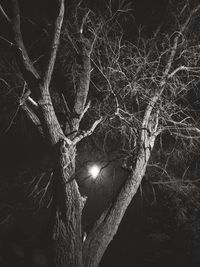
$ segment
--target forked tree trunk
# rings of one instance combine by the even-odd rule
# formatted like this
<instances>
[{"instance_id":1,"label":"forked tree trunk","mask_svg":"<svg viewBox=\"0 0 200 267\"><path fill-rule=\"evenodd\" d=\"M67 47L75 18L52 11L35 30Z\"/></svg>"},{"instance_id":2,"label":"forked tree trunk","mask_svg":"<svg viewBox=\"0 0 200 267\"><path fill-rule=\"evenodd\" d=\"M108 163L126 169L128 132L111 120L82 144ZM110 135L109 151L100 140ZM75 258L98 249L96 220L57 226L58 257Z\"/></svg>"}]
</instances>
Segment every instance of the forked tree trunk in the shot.
<instances>
[{"instance_id":1,"label":"forked tree trunk","mask_svg":"<svg viewBox=\"0 0 200 267\"><path fill-rule=\"evenodd\" d=\"M54 216L54 220L52 228L53 267L97 267L108 245L111 241L116 232L126 210L137 190L145 173L146 167L154 144L155 138L146 131L149 127L149 123L153 107L158 97L157 95L148 105L144 118L141 134L141 145L135 168L118 195L116 199L102 215L95 225L85 242L82 244L81 221L83 202L77 184L74 178L74 162L75 148L70 142L66 143L66 138L57 119L49 91L49 87L54 67L64 13L64 0L58 0L59 7L58 14L55 20L54 32L47 60L47 67L41 77L39 75L29 57L23 42L20 25L20 16L18 2L17 0L12 0L13 12L12 24L16 49L17 61L25 80L29 87L37 103L37 111L34 115L39 117L40 128L47 143L52 150L55 157L53 194ZM77 92L74 109L76 117L71 119L74 130L77 130L81 119L83 115L87 110L85 107L88 91L91 71L90 56L93 45L89 50L84 47L84 62L78 91ZM39 123L36 123L37 128Z\"/></svg>"},{"instance_id":2,"label":"forked tree trunk","mask_svg":"<svg viewBox=\"0 0 200 267\"><path fill-rule=\"evenodd\" d=\"M102 215L95 225L91 232L84 243L82 242L81 225L81 219L83 203L75 180L69 180L73 175L74 168L71 164L71 158L69 150L60 154L60 157L57 156L58 164L56 167L55 175L57 176L55 188L55 208L55 220L53 228L53 233L52 237L53 241L53 267L98 267L104 253L117 231L120 223L128 206L136 193L146 170L147 165L151 152L149 145L144 148L142 148L138 156L135 168L131 173L116 199Z\"/></svg>"}]
</instances>

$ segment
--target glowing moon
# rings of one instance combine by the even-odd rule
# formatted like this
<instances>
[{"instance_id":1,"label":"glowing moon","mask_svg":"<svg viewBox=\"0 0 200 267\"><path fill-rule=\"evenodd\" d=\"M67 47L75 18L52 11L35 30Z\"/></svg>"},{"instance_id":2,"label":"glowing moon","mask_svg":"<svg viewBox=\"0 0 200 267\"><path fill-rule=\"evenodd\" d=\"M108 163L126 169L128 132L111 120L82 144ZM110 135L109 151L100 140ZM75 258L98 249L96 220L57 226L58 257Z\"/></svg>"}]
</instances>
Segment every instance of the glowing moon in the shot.
<instances>
[{"instance_id":1,"label":"glowing moon","mask_svg":"<svg viewBox=\"0 0 200 267\"><path fill-rule=\"evenodd\" d=\"M93 178L95 179L95 177L96 179L99 174L100 170L100 168L96 165L94 165L89 168L89 173L92 177Z\"/></svg>"}]
</instances>

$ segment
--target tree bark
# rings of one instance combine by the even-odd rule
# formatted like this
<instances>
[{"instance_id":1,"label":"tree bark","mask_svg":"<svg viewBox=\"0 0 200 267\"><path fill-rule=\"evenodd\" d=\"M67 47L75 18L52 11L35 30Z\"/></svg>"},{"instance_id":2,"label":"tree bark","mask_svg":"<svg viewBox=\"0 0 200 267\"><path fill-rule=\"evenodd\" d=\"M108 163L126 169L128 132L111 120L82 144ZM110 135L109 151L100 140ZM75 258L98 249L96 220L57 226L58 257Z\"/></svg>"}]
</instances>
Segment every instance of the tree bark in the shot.
<instances>
[{"instance_id":1,"label":"tree bark","mask_svg":"<svg viewBox=\"0 0 200 267\"><path fill-rule=\"evenodd\" d=\"M74 157L75 153L74 148L66 148L65 142L60 141L58 145L58 148L56 152L56 159L57 163L55 167L54 176L55 174L54 195L54 206L55 218L52 236L53 241L54 257L54 266L57 267L72 267L70 266L78 267L82 266L82 239L81 222L81 218L83 206L82 198L79 191L76 181L72 178L74 174Z\"/></svg>"}]
</instances>

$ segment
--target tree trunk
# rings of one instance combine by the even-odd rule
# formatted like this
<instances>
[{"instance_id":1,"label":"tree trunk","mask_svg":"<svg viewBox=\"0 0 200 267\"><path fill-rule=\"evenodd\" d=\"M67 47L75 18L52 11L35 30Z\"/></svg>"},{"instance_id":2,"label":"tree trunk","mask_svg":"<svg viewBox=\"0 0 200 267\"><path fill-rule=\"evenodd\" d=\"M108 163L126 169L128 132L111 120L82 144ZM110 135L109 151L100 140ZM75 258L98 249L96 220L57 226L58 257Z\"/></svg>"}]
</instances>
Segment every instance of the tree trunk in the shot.
<instances>
[{"instance_id":1,"label":"tree trunk","mask_svg":"<svg viewBox=\"0 0 200 267\"><path fill-rule=\"evenodd\" d=\"M54 221L52 237L53 249L54 257L54 267L82 267L82 242L81 219L83 204L82 198L79 192L78 186L74 178L74 157L75 153L74 148L66 148L65 143L59 142L58 147L58 151L56 148L56 162L54 174L55 177L54 182Z\"/></svg>"},{"instance_id":2,"label":"tree trunk","mask_svg":"<svg viewBox=\"0 0 200 267\"><path fill-rule=\"evenodd\" d=\"M53 198L53 211L51 241L52 263L52 267L82 267L82 243L81 220L83 205L82 199L74 175L75 165L74 163L76 150L73 145L70 146L66 141L57 119L55 112L53 108L50 96L49 96L46 88L42 90L41 101L38 99L38 103L40 110L40 117L47 142L51 148L54 157Z\"/></svg>"},{"instance_id":3,"label":"tree trunk","mask_svg":"<svg viewBox=\"0 0 200 267\"><path fill-rule=\"evenodd\" d=\"M53 231L53 236L54 262L54 267L79 267L83 266L82 263L82 244L80 224L80 209L77 205L68 202L67 205L69 217L66 216L63 218L57 209L56 216ZM69 189L73 195L76 191L76 186L73 181L73 185L70 185L71 188ZM73 197L74 201L75 199L74 195Z\"/></svg>"}]
</instances>

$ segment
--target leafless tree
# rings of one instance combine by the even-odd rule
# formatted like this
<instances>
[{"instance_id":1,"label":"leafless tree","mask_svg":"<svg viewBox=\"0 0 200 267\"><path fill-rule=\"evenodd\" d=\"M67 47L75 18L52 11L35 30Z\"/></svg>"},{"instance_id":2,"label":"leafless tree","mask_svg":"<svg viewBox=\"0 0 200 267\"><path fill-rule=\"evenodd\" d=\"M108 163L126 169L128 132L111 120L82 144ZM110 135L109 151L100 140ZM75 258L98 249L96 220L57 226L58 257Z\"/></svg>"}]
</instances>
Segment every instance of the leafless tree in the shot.
<instances>
[{"instance_id":1,"label":"leafless tree","mask_svg":"<svg viewBox=\"0 0 200 267\"><path fill-rule=\"evenodd\" d=\"M109 26L116 14L112 16L106 21L96 19L91 10L84 8L80 17L75 15L73 22L63 22L65 7L64 0L58 0L55 20L48 50L45 67L42 71L38 71L29 56L23 40L23 35L21 30L20 9L18 0L11 0L12 16L9 17L1 5L1 13L12 29L14 38L8 44L15 52L18 67L22 75L24 83L24 89L23 94L20 98L20 107L36 127L46 142L52 154L53 162L53 169L44 191L48 190L49 183L53 183L53 197L52 204L54 212L54 221L52 228L53 266L59 267L76 266L94 267L98 266L105 251L116 233L127 208L137 191L143 178L157 138L161 133L167 131L181 139L193 141L199 138L200 129L198 120L194 119L191 110L188 105L181 104L177 101L183 99L198 83L200 71L199 65L199 44L196 38L193 43L188 37L191 25L198 17L200 10L200 4L190 9L188 4L182 7L177 16L178 22L169 33L161 34L159 27L152 39L147 40L139 37L135 44L123 41L122 35ZM102 214L84 240L82 238L81 216L86 200L81 196L75 177L76 145L84 138L92 134L99 127L103 133L110 132L120 135L124 142L124 148L130 156L126 164L129 174L119 192L107 208ZM61 125L58 120L50 91L50 85L55 66L62 25L67 48L65 52L75 56L71 58L72 62L66 63L66 71L71 72L75 92L73 96L73 108L69 108L68 87L62 97L65 106L66 118L65 125ZM80 131L80 123L90 110L96 119L88 130ZM99 100L95 103L90 103L88 93L91 86L95 86L103 96L103 103ZM128 10L122 6L117 12ZM96 83L100 78L101 84Z\"/></svg>"}]
</instances>

